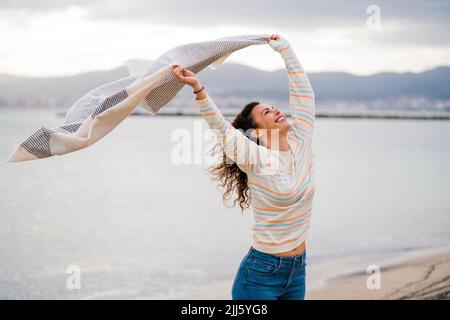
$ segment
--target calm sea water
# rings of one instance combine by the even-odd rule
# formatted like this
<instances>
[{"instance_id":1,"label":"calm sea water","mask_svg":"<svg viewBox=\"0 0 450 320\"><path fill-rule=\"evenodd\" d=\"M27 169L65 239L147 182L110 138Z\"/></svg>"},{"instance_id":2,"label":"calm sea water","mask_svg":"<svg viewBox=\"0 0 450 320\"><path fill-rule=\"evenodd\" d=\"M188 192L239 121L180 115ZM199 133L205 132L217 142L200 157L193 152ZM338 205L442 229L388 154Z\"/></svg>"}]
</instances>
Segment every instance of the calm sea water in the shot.
<instances>
[{"instance_id":1,"label":"calm sea water","mask_svg":"<svg viewBox=\"0 0 450 320\"><path fill-rule=\"evenodd\" d=\"M165 296L184 298L208 298L213 296L210 290L191 295L194 289L215 282L231 283L240 261L249 249L251 216L248 212L242 215L238 208L227 208L222 203L220 190L207 174L207 166L200 164L175 165L170 157L176 143L170 139L175 129L183 128L194 134L196 123L203 121L196 117L130 117L108 135L91 147L63 156L28 162L0 165L0 299L33 298L131 298ZM343 272L348 265L337 261L375 261L417 248L450 245L450 121L335 119L318 119L315 141L317 188L308 247L310 284L317 283L324 274ZM5 160L15 145L41 126L53 127L61 124L64 120L55 116L51 110L26 110L0 109L0 159ZM68 267L74 265L81 269L81 290L69 290L66 285Z\"/></svg>"}]
</instances>

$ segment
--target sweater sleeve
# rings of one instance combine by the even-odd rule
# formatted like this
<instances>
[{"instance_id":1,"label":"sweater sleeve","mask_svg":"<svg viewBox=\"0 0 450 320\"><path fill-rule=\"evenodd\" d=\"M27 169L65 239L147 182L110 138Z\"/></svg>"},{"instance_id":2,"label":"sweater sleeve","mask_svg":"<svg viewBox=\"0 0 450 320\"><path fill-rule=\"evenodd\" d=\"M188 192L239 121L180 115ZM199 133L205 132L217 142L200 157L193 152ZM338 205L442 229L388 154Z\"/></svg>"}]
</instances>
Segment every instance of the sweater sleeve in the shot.
<instances>
[{"instance_id":1,"label":"sweater sleeve","mask_svg":"<svg viewBox=\"0 0 450 320\"><path fill-rule=\"evenodd\" d=\"M297 57L289 42L285 40L279 52L284 60L289 80L289 107L291 114L295 131L300 135L308 139L312 138L314 126L315 126L315 95L307 75L303 67Z\"/></svg>"},{"instance_id":2,"label":"sweater sleeve","mask_svg":"<svg viewBox=\"0 0 450 320\"><path fill-rule=\"evenodd\" d=\"M208 94L206 97L200 100L195 100L201 114L206 121L210 129L213 130L222 146L227 157L237 164L241 170L247 173L250 170L251 166L258 164L258 154L262 151L260 146L246 136L245 136L243 131L235 128L233 126L229 121L225 119L221 111Z\"/></svg>"}]
</instances>

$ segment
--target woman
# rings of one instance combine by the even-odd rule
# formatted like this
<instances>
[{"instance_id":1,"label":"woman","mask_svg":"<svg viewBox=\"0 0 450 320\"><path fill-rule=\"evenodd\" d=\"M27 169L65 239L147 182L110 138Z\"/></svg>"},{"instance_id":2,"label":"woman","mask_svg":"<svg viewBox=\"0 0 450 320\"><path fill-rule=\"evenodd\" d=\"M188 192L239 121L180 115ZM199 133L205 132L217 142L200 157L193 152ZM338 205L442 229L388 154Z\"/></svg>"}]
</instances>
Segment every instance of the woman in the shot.
<instances>
[{"instance_id":1,"label":"woman","mask_svg":"<svg viewBox=\"0 0 450 320\"><path fill-rule=\"evenodd\" d=\"M254 217L252 246L242 260L233 283L232 292L232 299L304 299L305 293L306 240L309 228L313 197L315 192L314 177L314 155L312 149L312 140L315 118L315 97L307 76L288 41L279 35L273 34L270 38L269 44L284 60L289 80L289 106L292 117L292 124L279 109L265 103L253 102L247 104L231 123L225 119L194 73L180 65L173 65L174 76L180 81L191 86L196 94L196 103L202 115L212 130L216 133L223 151L223 161L211 171L227 188L224 198L236 189L241 210L251 205Z\"/></svg>"}]
</instances>

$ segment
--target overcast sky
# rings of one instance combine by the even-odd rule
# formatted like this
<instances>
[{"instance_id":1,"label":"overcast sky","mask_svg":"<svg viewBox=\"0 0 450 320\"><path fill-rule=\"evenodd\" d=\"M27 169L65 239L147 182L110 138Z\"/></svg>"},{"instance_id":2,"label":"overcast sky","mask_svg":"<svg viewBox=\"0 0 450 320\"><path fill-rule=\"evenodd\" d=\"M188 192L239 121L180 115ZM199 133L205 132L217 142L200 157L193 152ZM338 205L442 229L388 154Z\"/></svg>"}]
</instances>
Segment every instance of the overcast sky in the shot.
<instances>
[{"instance_id":1,"label":"overcast sky","mask_svg":"<svg viewBox=\"0 0 450 320\"><path fill-rule=\"evenodd\" d=\"M34 76L68 75L86 71L113 68L130 59L153 59L173 47L185 43L203 41L238 34L263 34L280 33L290 41L305 68L310 72L327 71L342 71L362 75L386 71L404 72L409 71L417 72L443 65L450 65L450 1L438 0L421 1L417 0L401 1L305 1L287 0L267 1L263 0L221 1L206 0L186 1L177 0L77 1L55 0L0 0L0 73ZM268 46L255 46L234 53L227 61L242 63L265 70L272 70L284 67L281 58Z\"/></svg>"}]
</instances>

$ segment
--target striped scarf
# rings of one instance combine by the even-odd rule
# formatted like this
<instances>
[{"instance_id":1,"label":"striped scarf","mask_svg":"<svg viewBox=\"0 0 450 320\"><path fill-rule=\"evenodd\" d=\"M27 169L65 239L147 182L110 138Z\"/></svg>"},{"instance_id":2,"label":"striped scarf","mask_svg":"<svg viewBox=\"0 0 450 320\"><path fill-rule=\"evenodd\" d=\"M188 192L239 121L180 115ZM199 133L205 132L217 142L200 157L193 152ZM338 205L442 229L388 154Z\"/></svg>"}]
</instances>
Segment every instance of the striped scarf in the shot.
<instances>
[{"instance_id":1,"label":"striped scarf","mask_svg":"<svg viewBox=\"0 0 450 320\"><path fill-rule=\"evenodd\" d=\"M68 110L63 125L53 128L42 127L29 136L21 143L15 146L14 150L5 162L16 162L39 159L68 153L82 149L94 143L106 135L129 115L138 106L152 114L156 114L159 110L175 97L184 85L172 76L172 64L180 64L196 74L208 66L215 70L234 52L252 45L268 44L270 40L270 35L262 34L225 37L210 41L187 44L175 47L159 56L143 74L131 75L105 84L95 88L77 100Z\"/></svg>"}]
</instances>

